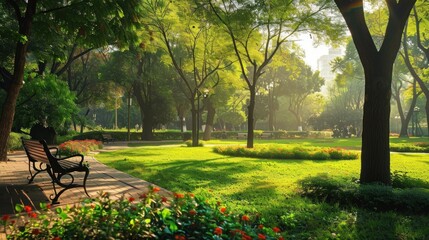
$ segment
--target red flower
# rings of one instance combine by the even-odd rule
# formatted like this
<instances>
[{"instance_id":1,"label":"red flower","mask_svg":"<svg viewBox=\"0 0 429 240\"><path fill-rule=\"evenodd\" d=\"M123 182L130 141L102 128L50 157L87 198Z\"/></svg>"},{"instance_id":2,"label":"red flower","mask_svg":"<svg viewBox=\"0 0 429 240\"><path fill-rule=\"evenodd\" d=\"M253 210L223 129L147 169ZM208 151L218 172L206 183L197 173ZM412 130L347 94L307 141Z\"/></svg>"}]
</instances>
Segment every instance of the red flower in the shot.
<instances>
[{"instance_id":1,"label":"red flower","mask_svg":"<svg viewBox=\"0 0 429 240\"><path fill-rule=\"evenodd\" d=\"M176 193L174 194L175 198L180 199L180 198L184 198L184 194L178 193Z\"/></svg>"},{"instance_id":2,"label":"red flower","mask_svg":"<svg viewBox=\"0 0 429 240\"><path fill-rule=\"evenodd\" d=\"M10 216L8 215L3 215L2 217L2 221L6 221L5 222L9 220Z\"/></svg>"},{"instance_id":3,"label":"red flower","mask_svg":"<svg viewBox=\"0 0 429 240\"><path fill-rule=\"evenodd\" d=\"M28 216L32 218L37 218L37 214L33 212L29 213L28 212Z\"/></svg>"},{"instance_id":4,"label":"red flower","mask_svg":"<svg viewBox=\"0 0 429 240\"><path fill-rule=\"evenodd\" d=\"M186 240L186 237L182 235L175 235L175 240Z\"/></svg>"},{"instance_id":5,"label":"red flower","mask_svg":"<svg viewBox=\"0 0 429 240\"><path fill-rule=\"evenodd\" d=\"M189 193L189 195L192 199L193 198L196 196L192 193Z\"/></svg>"},{"instance_id":6,"label":"red flower","mask_svg":"<svg viewBox=\"0 0 429 240\"><path fill-rule=\"evenodd\" d=\"M61 240L61 238L57 236L58 237L54 237L52 240Z\"/></svg>"},{"instance_id":7,"label":"red flower","mask_svg":"<svg viewBox=\"0 0 429 240\"><path fill-rule=\"evenodd\" d=\"M265 240L266 238L264 235L259 233L258 235L258 239L261 240Z\"/></svg>"},{"instance_id":8,"label":"red flower","mask_svg":"<svg viewBox=\"0 0 429 240\"><path fill-rule=\"evenodd\" d=\"M218 227L217 226L214 230L214 234L217 235L222 235L222 228Z\"/></svg>"},{"instance_id":9,"label":"red flower","mask_svg":"<svg viewBox=\"0 0 429 240\"><path fill-rule=\"evenodd\" d=\"M130 197L128 200L130 203L134 201L136 199L134 197Z\"/></svg>"},{"instance_id":10,"label":"red flower","mask_svg":"<svg viewBox=\"0 0 429 240\"><path fill-rule=\"evenodd\" d=\"M274 232L279 233L281 231L280 228L276 227L274 227L273 230Z\"/></svg>"},{"instance_id":11,"label":"red flower","mask_svg":"<svg viewBox=\"0 0 429 240\"><path fill-rule=\"evenodd\" d=\"M41 233L39 229L35 228L37 229L33 229L32 232L32 234L37 235Z\"/></svg>"},{"instance_id":12,"label":"red flower","mask_svg":"<svg viewBox=\"0 0 429 240\"><path fill-rule=\"evenodd\" d=\"M226 211L226 207L222 207L221 209L220 207L220 212L225 213Z\"/></svg>"},{"instance_id":13,"label":"red flower","mask_svg":"<svg viewBox=\"0 0 429 240\"><path fill-rule=\"evenodd\" d=\"M189 214L193 216L197 214L196 210L193 209L189 211Z\"/></svg>"},{"instance_id":14,"label":"red flower","mask_svg":"<svg viewBox=\"0 0 429 240\"><path fill-rule=\"evenodd\" d=\"M263 229L264 227L261 223L258 227L259 229Z\"/></svg>"},{"instance_id":15,"label":"red flower","mask_svg":"<svg viewBox=\"0 0 429 240\"><path fill-rule=\"evenodd\" d=\"M28 212L27 213L32 211L32 207L30 206L25 206L24 209L24 211Z\"/></svg>"},{"instance_id":16,"label":"red flower","mask_svg":"<svg viewBox=\"0 0 429 240\"><path fill-rule=\"evenodd\" d=\"M250 219L247 215L243 215L241 218L242 221L249 221Z\"/></svg>"},{"instance_id":17,"label":"red flower","mask_svg":"<svg viewBox=\"0 0 429 240\"><path fill-rule=\"evenodd\" d=\"M146 194L141 194L140 197L140 199L144 199L148 197L147 196Z\"/></svg>"},{"instance_id":18,"label":"red flower","mask_svg":"<svg viewBox=\"0 0 429 240\"><path fill-rule=\"evenodd\" d=\"M160 188L158 187L153 187L152 192L154 192L155 193L160 191Z\"/></svg>"},{"instance_id":19,"label":"red flower","mask_svg":"<svg viewBox=\"0 0 429 240\"><path fill-rule=\"evenodd\" d=\"M279 237L278 240L284 240L284 238L283 237Z\"/></svg>"},{"instance_id":20,"label":"red flower","mask_svg":"<svg viewBox=\"0 0 429 240\"><path fill-rule=\"evenodd\" d=\"M163 196L161 199L162 202L165 203L166 203L168 199L166 199L168 198Z\"/></svg>"}]
</instances>

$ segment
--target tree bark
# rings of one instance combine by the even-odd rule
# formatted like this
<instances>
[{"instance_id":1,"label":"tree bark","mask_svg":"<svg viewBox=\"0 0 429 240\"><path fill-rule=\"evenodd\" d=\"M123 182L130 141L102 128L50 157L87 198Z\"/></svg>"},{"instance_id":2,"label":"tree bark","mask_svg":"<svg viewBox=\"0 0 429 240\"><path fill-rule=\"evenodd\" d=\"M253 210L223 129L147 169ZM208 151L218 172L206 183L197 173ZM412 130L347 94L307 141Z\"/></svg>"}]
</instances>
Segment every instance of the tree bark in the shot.
<instances>
[{"instance_id":1,"label":"tree bark","mask_svg":"<svg viewBox=\"0 0 429 240\"><path fill-rule=\"evenodd\" d=\"M256 91L254 85L251 87L250 88L250 96L248 108L247 119L248 117L247 128L248 135L247 138L247 148L253 148L254 146L254 111L255 107Z\"/></svg>"},{"instance_id":2,"label":"tree bark","mask_svg":"<svg viewBox=\"0 0 429 240\"><path fill-rule=\"evenodd\" d=\"M150 101L146 101L142 93L142 89L140 85L141 84L136 83L134 84L133 85L133 92L139 106L141 115L142 123L142 134L141 136L142 140L153 140L153 127L154 129L153 122L154 124L153 115L153 110Z\"/></svg>"},{"instance_id":3,"label":"tree bark","mask_svg":"<svg viewBox=\"0 0 429 240\"><path fill-rule=\"evenodd\" d=\"M210 100L211 99L207 99L206 101L207 115L206 125L203 138L204 141L207 141L211 139L211 134L213 130L215 114L216 114L216 110Z\"/></svg>"},{"instance_id":4,"label":"tree bark","mask_svg":"<svg viewBox=\"0 0 429 240\"><path fill-rule=\"evenodd\" d=\"M378 65L374 66L374 71L366 74L365 98L363 118L362 149L360 179L362 183L379 182L386 184L390 184L390 159L389 136L390 101L391 89L390 83L392 78L391 68L381 61L378 61Z\"/></svg>"},{"instance_id":5,"label":"tree bark","mask_svg":"<svg viewBox=\"0 0 429 240\"><path fill-rule=\"evenodd\" d=\"M7 84L6 94L6 98L3 104L0 120L0 160L5 161L7 160L7 143L12 127L14 118L17 99L21 88L23 84L24 72L28 44L28 40L24 42L22 41L17 42L15 51L14 68L12 79L10 79L11 82ZM24 36L29 39L34 14L36 10L37 0L28 0L25 15L22 17L19 8L14 1L6 1L10 4L14 5L15 12L19 25L19 35Z\"/></svg>"},{"instance_id":6,"label":"tree bark","mask_svg":"<svg viewBox=\"0 0 429 240\"><path fill-rule=\"evenodd\" d=\"M199 132L197 131L198 127L197 125L198 112L197 107L196 107L194 102L192 102L191 107L191 115L192 139L192 146L194 147L198 146L199 138Z\"/></svg>"}]
</instances>

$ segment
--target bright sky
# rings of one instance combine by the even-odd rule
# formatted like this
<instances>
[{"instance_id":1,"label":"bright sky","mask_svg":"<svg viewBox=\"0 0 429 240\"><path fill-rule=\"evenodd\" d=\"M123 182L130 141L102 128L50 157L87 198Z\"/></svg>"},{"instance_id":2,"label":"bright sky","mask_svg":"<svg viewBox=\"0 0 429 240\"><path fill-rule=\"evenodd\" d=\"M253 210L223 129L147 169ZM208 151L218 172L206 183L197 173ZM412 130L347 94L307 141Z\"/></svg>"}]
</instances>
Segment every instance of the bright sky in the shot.
<instances>
[{"instance_id":1,"label":"bright sky","mask_svg":"<svg viewBox=\"0 0 429 240\"><path fill-rule=\"evenodd\" d=\"M299 45L304 49L305 55L305 60L307 64L311 66L313 70L317 70L317 62L320 57L328 54L328 46L322 44L318 46L314 46L309 34L306 34L301 36L300 41L298 41Z\"/></svg>"}]
</instances>

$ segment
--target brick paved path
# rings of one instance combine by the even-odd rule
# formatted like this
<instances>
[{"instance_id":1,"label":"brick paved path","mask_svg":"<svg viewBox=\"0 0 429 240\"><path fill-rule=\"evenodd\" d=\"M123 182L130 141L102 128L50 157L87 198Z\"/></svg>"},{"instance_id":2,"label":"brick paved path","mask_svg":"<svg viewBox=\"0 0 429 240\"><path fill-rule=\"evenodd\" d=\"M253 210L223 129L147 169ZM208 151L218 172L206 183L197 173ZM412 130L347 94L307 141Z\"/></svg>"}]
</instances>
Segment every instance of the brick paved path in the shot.
<instances>
[{"instance_id":1,"label":"brick paved path","mask_svg":"<svg viewBox=\"0 0 429 240\"><path fill-rule=\"evenodd\" d=\"M28 159L23 151L19 151L8 155L9 161L5 162L0 161L0 217L5 214L15 214L14 206L19 203L32 206L33 208L38 209L41 202L50 202L49 197L53 192L53 188L47 173L41 173L37 175L32 184L28 184L27 176L29 176L28 167ZM90 173L87 182L87 191L91 197L95 197L101 192L109 192L113 199L132 196L136 198L141 194L148 191L149 186L154 185L148 182L131 176L127 174L111 168L99 162L93 157L97 154L93 156L85 156L85 160L89 162L90 166ZM87 197L82 188L76 188L65 191L59 198L59 204L54 207L69 205L78 204ZM126 148L126 143L122 142L116 142L105 146L101 151L108 151ZM80 173L74 173L75 178L78 182L82 179ZM170 195L167 190L161 188L160 194L165 195ZM0 240L6 237L2 234L2 229L0 229Z\"/></svg>"}]
</instances>

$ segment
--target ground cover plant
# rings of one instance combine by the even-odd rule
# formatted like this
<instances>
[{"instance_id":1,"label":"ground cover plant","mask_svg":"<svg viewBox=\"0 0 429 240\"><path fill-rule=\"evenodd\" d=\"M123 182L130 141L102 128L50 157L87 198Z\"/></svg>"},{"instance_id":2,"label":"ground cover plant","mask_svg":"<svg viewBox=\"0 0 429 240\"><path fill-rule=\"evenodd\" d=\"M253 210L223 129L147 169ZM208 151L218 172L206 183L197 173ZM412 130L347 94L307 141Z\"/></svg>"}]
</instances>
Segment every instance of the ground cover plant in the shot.
<instances>
[{"instance_id":1,"label":"ground cover plant","mask_svg":"<svg viewBox=\"0 0 429 240\"><path fill-rule=\"evenodd\" d=\"M261 158L234 157L221 155L212 151L213 146L222 145L222 141L207 141L205 147L191 148L177 145L137 147L113 152L107 152L97 155L97 159L110 166L173 191L180 192L193 192L197 194L210 193L236 211L244 213L261 213L269 224L279 227L285 234L286 239L418 239L423 239L429 235L429 217L425 215L392 211L381 211L381 209L370 209L352 205L348 206L333 202L319 201L301 195L302 191L301 181L307 178L328 174L331 178L351 182L359 178L360 161L340 160L280 160ZM428 189L429 174L427 170L429 160L424 154L392 153L391 167L396 183L412 188ZM295 139L287 141L289 145L335 147L358 149L355 139ZM285 144L284 140L258 140L258 143L278 145ZM244 141L228 140L227 144L244 144ZM412 138L408 141L420 142L428 140ZM396 142L407 141L400 139L391 139Z\"/></svg>"},{"instance_id":2,"label":"ground cover plant","mask_svg":"<svg viewBox=\"0 0 429 240\"><path fill-rule=\"evenodd\" d=\"M265 225L261 217L234 213L220 202L210 201L203 196L196 196L190 193L184 194L176 193L170 197L158 195L159 188L153 186L148 193L144 193L137 200L133 197L112 200L108 193L102 193L94 200L86 200L83 204L79 205L51 210L49 205L43 204L41 212L35 212L29 206L17 205L17 210L25 214L13 219L6 215L1 220L7 231L9 239L153 239L283 239L279 227L269 227Z\"/></svg>"},{"instance_id":3,"label":"ground cover plant","mask_svg":"<svg viewBox=\"0 0 429 240\"><path fill-rule=\"evenodd\" d=\"M258 145L253 148L247 148L243 146L218 146L214 147L214 152L225 155L234 156L253 157L257 158L276 159L294 159L317 160L322 160L357 159L359 156L358 152L346 150L341 148L331 148L309 147L292 147L282 146L262 145Z\"/></svg>"}]
</instances>

